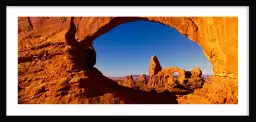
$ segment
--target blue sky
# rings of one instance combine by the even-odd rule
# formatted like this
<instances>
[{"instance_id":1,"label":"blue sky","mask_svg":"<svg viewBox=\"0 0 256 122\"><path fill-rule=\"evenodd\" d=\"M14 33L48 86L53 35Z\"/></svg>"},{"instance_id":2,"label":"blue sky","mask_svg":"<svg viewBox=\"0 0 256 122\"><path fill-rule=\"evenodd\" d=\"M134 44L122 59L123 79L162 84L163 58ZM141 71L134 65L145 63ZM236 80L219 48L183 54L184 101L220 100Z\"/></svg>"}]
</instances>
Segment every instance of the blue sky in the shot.
<instances>
[{"instance_id":1,"label":"blue sky","mask_svg":"<svg viewBox=\"0 0 256 122\"><path fill-rule=\"evenodd\" d=\"M108 32L102 35L95 40L93 44L97 54L97 58L96 67L106 76L113 77L117 77L130 75L148 74L148 67L150 62L150 58L152 55L156 55L162 67L176 66L182 68L186 70L190 70L194 67L199 67L202 71L204 75L212 75L212 66L208 60L205 56L201 47L197 43L193 42L186 37L181 35L177 30L168 26L154 22L140 20L140 21L131 22L119 25L114 28Z\"/></svg>"}]
</instances>

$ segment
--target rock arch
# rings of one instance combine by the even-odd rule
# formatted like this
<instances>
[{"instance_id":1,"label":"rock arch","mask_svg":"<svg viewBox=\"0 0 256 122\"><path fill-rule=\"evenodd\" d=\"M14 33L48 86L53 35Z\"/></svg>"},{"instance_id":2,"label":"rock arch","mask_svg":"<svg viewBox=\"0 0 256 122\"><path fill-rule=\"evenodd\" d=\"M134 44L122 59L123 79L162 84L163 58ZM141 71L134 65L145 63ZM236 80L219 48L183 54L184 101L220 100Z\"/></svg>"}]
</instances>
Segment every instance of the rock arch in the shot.
<instances>
[{"instance_id":1,"label":"rock arch","mask_svg":"<svg viewBox=\"0 0 256 122\"><path fill-rule=\"evenodd\" d=\"M59 40L66 40L67 43L71 45L78 45L85 50L92 45L93 41L94 40L101 35L109 31L113 28L121 24L134 21L140 20L144 20L156 22L161 23L170 27L174 28L183 35L188 36L189 39L199 44L202 48L206 56L209 60L213 67L213 71L215 75L227 76L230 77L237 78L238 66L238 19L237 17L49 17L51 18L43 17L19 17L19 34L19 41L27 37L23 35L27 35L32 31L37 33L39 37L48 37L57 35Z\"/></svg>"},{"instance_id":2,"label":"rock arch","mask_svg":"<svg viewBox=\"0 0 256 122\"><path fill-rule=\"evenodd\" d=\"M161 73L165 75L163 76L166 77L166 76L173 81L174 77L175 76L173 76L176 71L178 74L178 76L177 81L181 84L183 84L185 77L185 72L184 74L185 70L175 66L174 67L170 67L162 69Z\"/></svg>"},{"instance_id":3,"label":"rock arch","mask_svg":"<svg viewBox=\"0 0 256 122\"><path fill-rule=\"evenodd\" d=\"M161 85L171 85L175 83L173 74L176 72L178 72L178 76L177 80L180 84L184 84L183 83L185 79L185 70L175 66L169 66L171 67L164 68L156 74L151 76L147 85L151 87L155 87L156 85L160 86Z\"/></svg>"}]
</instances>

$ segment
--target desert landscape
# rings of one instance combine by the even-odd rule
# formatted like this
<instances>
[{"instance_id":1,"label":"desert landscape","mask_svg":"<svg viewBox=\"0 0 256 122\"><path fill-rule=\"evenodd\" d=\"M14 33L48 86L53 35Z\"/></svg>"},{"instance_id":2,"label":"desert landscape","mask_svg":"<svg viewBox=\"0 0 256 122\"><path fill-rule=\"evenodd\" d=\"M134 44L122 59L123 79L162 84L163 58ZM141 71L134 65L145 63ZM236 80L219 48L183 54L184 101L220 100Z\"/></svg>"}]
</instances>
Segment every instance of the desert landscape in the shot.
<instances>
[{"instance_id":1,"label":"desert landscape","mask_svg":"<svg viewBox=\"0 0 256 122\"><path fill-rule=\"evenodd\" d=\"M238 17L18 17L18 103L21 104L238 104ZM160 23L176 29L182 35L186 36L201 47L205 56L212 65L214 75L203 75L204 73L199 67L195 67L190 70L186 70L182 67L175 66L162 67L161 62L156 55L152 55L148 60L148 74L128 74L124 77L109 77L104 75L95 65L97 61L96 57L97 51L93 46L94 40L119 25L139 20L150 21ZM173 75L176 71L179 75Z\"/></svg>"}]
</instances>

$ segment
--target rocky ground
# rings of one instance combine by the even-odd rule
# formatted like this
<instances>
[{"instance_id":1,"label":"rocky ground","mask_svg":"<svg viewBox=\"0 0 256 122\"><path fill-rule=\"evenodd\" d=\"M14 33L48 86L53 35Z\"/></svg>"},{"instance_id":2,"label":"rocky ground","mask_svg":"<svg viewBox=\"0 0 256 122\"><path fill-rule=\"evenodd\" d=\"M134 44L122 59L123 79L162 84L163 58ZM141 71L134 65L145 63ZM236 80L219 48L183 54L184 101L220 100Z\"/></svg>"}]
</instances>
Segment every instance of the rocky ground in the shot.
<instances>
[{"instance_id":1,"label":"rocky ground","mask_svg":"<svg viewBox=\"0 0 256 122\"><path fill-rule=\"evenodd\" d=\"M169 83L168 78L164 81L163 76L169 71L168 68L163 68L159 73L155 74L153 82L154 86L150 85L150 81L146 81L146 76L142 74L139 82L134 82L131 76L127 76L124 83L114 81L106 77L96 68L89 69L75 68L80 65L74 65L75 62L71 59L75 58L74 52L79 55L79 50L73 49L64 43L57 42L55 43L46 41L44 42L24 49L19 53L18 76L19 74L18 87L19 91L18 100L19 104L82 104L90 103L91 104L129 104L136 103L140 104L166 103L171 104L196 103L231 103L233 104L238 102L237 97L237 81L226 77L211 77L209 82L204 82L203 88L184 88L178 87L176 88L178 81Z\"/></svg>"}]
</instances>

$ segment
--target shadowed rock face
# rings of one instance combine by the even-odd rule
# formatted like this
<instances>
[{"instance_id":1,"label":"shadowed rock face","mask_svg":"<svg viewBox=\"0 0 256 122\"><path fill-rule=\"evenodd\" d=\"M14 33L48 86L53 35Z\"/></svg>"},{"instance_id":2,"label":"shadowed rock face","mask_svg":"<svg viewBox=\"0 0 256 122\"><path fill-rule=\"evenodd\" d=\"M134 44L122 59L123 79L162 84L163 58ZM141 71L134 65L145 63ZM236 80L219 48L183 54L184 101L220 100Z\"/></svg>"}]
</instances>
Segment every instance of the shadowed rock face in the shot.
<instances>
[{"instance_id":1,"label":"shadowed rock face","mask_svg":"<svg viewBox=\"0 0 256 122\"><path fill-rule=\"evenodd\" d=\"M85 60L84 64L85 62L85 67L89 69L92 69L96 63L96 53L93 47L91 45L88 49L83 51L85 56L84 55Z\"/></svg>"}]
</instances>

